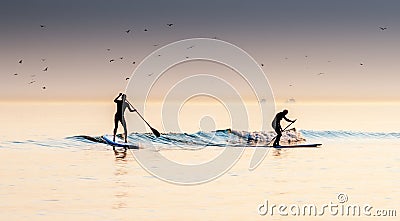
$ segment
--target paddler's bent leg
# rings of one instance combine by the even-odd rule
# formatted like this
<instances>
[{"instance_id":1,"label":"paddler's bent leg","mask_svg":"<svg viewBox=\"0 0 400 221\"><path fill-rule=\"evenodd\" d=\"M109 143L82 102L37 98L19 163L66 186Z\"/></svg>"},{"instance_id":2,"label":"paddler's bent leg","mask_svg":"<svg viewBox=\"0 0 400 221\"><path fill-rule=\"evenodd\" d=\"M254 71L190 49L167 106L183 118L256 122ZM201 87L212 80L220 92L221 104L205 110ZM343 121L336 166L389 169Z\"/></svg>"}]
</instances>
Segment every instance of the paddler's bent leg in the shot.
<instances>
[{"instance_id":1,"label":"paddler's bent leg","mask_svg":"<svg viewBox=\"0 0 400 221\"><path fill-rule=\"evenodd\" d=\"M282 136L282 132L281 132L280 128L276 128L278 129L275 129L275 131L277 134L276 138L274 142L273 146L277 146L281 145L279 143Z\"/></svg>"}]
</instances>

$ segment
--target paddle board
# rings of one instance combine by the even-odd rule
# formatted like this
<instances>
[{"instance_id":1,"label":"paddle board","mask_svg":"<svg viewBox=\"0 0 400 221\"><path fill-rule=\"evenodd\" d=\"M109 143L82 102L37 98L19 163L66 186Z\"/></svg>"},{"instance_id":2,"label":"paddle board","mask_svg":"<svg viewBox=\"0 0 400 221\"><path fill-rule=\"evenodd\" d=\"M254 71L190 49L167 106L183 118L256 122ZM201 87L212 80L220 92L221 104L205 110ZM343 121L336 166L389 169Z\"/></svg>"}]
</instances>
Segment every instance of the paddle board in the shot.
<instances>
[{"instance_id":1,"label":"paddle board","mask_svg":"<svg viewBox=\"0 0 400 221\"><path fill-rule=\"evenodd\" d=\"M278 148L276 149L285 148L313 148L311 147L317 148L323 144L299 144L297 145L288 145L274 146L270 146L268 147Z\"/></svg>"},{"instance_id":2,"label":"paddle board","mask_svg":"<svg viewBox=\"0 0 400 221\"><path fill-rule=\"evenodd\" d=\"M130 149L139 149L139 145L131 143L126 143L121 139L118 137L115 138L115 142L113 139L113 135L105 135L101 137L106 141L107 145L108 144L115 147L124 147Z\"/></svg>"}]
</instances>

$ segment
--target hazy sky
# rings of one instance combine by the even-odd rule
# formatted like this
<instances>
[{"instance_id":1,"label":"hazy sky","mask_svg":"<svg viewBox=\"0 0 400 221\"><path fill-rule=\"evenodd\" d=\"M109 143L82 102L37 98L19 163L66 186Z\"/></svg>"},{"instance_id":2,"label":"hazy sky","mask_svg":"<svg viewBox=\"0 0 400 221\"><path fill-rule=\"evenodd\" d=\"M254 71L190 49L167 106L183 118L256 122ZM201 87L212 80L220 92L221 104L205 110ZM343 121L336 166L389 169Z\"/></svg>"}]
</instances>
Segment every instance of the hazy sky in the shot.
<instances>
[{"instance_id":1,"label":"hazy sky","mask_svg":"<svg viewBox=\"0 0 400 221\"><path fill-rule=\"evenodd\" d=\"M393 0L299 1L175 1L107 1L99 0L74 1L36 0L32 1L0 0L0 7L0 100L20 99L25 100L103 100L112 99L128 84L126 80L143 58L159 47L178 40L197 37L214 37L234 44L246 51L261 65L269 80L277 101L284 101L292 98L298 101L398 101L400 97L398 86L400 79L400 1ZM197 73L189 67L186 71ZM386 31L378 28L387 27Z\"/></svg>"}]
</instances>

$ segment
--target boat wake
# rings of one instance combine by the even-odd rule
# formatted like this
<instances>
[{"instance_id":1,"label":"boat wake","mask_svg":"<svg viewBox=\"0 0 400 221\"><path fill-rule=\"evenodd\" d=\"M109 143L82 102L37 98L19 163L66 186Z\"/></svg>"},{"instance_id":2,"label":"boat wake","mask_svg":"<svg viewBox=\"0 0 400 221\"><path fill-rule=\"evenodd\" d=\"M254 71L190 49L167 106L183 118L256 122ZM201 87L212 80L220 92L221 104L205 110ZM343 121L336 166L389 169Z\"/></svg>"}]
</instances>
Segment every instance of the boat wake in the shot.
<instances>
[{"instance_id":1,"label":"boat wake","mask_svg":"<svg viewBox=\"0 0 400 221\"><path fill-rule=\"evenodd\" d=\"M186 133L166 133L161 135L161 137L157 138L151 133L132 133L128 135L129 142L140 144L140 146L154 146L162 148L188 148L197 149L209 146L230 147L252 147L266 145L276 136L275 132L255 132L239 131L227 129L208 132L201 131L192 134ZM284 143L295 143L305 141L305 140L299 131L294 128L284 132L281 141ZM67 138L70 139L85 142L92 141L90 142L95 142L106 143L101 136L97 137L83 136L75 136ZM118 136L123 137L120 133Z\"/></svg>"},{"instance_id":2,"label":"boat wake","mask_svg":"<svg viewBox=\"0 0 400 221\"><path fill-rule=\"evenodd\" d=\"M158 149L199 149L213 146L220 147L253 147L270 145L270 141L275 137L276 132L256 132L242 131L227 129L209 132L201 131L194 133L164 133L158 139L151 133L132 133L128 135L129 141L142 147L147 148L155 147ZM326 140L336 141L341 140L352 140L356 139L361 140L391 140L400 141L400 133L361 132L343 131L324 131L302 130L297 130L294 128L284 132L281 140L281 144L286 145L303 143L307 140L320 142ZM58 139L49 138L47 139L33 140L35 139L12 141L4 141L0 142L0 148L13 147L17 147L36 146L54 148L76 148L85 149L98 148L99 145L105 147L106 141L100 136L77 135L75 136ZM119 133L117 136L122 137Z\"/></svg>"}]
</instances>

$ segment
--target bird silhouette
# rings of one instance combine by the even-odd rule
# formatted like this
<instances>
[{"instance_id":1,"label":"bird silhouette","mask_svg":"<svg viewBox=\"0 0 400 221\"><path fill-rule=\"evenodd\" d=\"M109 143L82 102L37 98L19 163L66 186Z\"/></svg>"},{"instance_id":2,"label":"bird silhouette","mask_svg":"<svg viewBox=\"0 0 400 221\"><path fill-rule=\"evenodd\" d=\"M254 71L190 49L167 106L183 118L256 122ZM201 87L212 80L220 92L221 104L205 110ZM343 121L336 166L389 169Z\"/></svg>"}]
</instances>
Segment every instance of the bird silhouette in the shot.
<instances>
[{"instance_id":1,"label":"bird silhouette","mask_svg":"<svg viewBox=\"0 0 400 221\"><path fill-rule=\"evenodd\" d=\"M129 80L131 78L127 77L126 76L125 80Z\"/></svg>"},{"instance_id":2,"label":"bird silhouette","mask_svg":"<svg viewBox=\"0 0 400 221\"><path fill-rule=\"evenodd\" d=\"M146 76L151 76L155 73L151 73Z\"/></svg>"},{"instance_id":3,"label":"bird silhouette","mask_svg":"<svg viewBox=\"0 0 400 221\"><path fill-rule=\"evenodd\" d=\"M23 60L21 60L17 63L22 64Z\"/></svg>"},{"instance_id":4,"label":"bird silhouette","mask_svg":"<svg viewBox=\"0 0 400 221\"><path fill-rule=\"evenodd\" d=\"M166 25L170 27L174 25L172 23L168 23L170 24L168 24Z\"/></svg>"},{"instance_id":5,"label":"bird silhouette","mask_svg":"<svg viewBox=\"0 0 400 221\"><path fill-rule=\"evenodd\" d=\"M144 29L145 32L149 31L147 30L149 29Z\"/></svg>"},{"instance_id":6,"label":"bird silhouette","mask_svg":"<svg viewBox=\"0 0 400 221\"><path fill-rule=\"evenodd\" d=\"M286 100L286 103L296 103L296 99L294 98L288 98L290 99Z\"/></svg>"},{"instance_id":7,"label":"bird silhouette","mask_svg":"<svg viewBox=\"0 0 400 221\"><path fill-rule=\"evenodd\" d=\"M46 88L46 86L43 86L42 89L45 90Z\"/></svg>"},{"instance_id":8,"label":"bird silhouette","mask_svg":"<svg viewBox=\"0 0 400 221\"><path fill-rule=\"evenodd\" d=\"M316 75L324 75L326 73L321 72Z\"/></svg>"},{"instance_id":9,"label":"bird silhouette","mask_svg":"<svg viewBox=\"0 0 400 221\"><path fill-rule=\"evenodd\" d=\"M154 47L156 47L160 44L153 44Z\"/></svg>"},{"instance_id":10,"label":"bird silhouette","mask_svg":"<svg viewBox=\"0 0 400 221\"><path fill-rule=\"evenodd\" d=\"M47 26L43 25L40 25L41 28L45 28Z\"/></svg>"},{"instance_id":11,"label":"bird silhouette","mask_svg":"<svg viewBox=\"0 0 400 221\"><path fill-rule=\"evenodd\" d=\"M131 29L129 29L124 32L129 33L130 33Z\"/></svg>"},{"instance_id":12,"label":"bird silhouette","mask_svg":"<svg viewBox=\"0 0 400 221\"><path fill-rule=\"evenodd\" d=\"M14 76L17 76L18 74L19 73L14 73Z\"/></svg>"},{"instance_id":13,"label":"bird silhouette","mask_svg":"<svg viewBox=\"0 0 400 221\"><path fill-rule=\"evenodd\" d=\"M261 65L262 66L264 66L263 62Z\"/></svg>"},{"instance_id":14,"label":"bird silhouette","mask_svg":"<svg viewBox=\"0 0 400 221\"><path fill-rule=\"evenodd\" d=\"M132 64L135 64L137 62L133 61Z\"/></svg>"},{"instance_id":15,"label":"bird silhouette","mask_svg":"<svg viewBox=\"0 0 400 221\"><path fill-rule=\"evenodd\" d=\"M361 63L360 62L360 66L363 66L365 64Z\"/></svg>"},{"instance_id":16,"label":"bird silhouette","mask_svg":"<svg viewBox=\"0 0 400 221\"><path fill-rule=\"evenodd\" d=\"M36 82L37 81L32 81L27 84L32 84Z\"/></svg>"},{"instance_id":17,"label":"bird silhouette","mask_svg":"<svg viewBox=\"0 0 400 221\"><path fill-rule=\"evenodd\" d=\"M112 59L108 61L110 62L110 63L115 61L116 60Z\"/></svg>"},{"instance_id":18,"label":"bird silhouette","mask_svg":"<svg viewBox=\"0 0 400 221\"><path fill-rule=\"evenodd\" d=\"M387 27L379 27L380 30L383 31L387 30Z\"/></svg>"},{"instance_id":19,"label":"bird silhouette","mask_svg":"<svg viewBox=\"0 0 400 221\"><path fill-rule=\"evenodd\" d=\"M48 68L47 66L44 70L43 68L43 71L47 71L48 69Z\"/></svg>"},{"instance_id":20,"label":"bird silhouette","mask_svg":"<svg viewBox=\"0 0 400 221\"><path fill-rule=\"evenodd\" d=\"M42 58L41 60L42 62L46 61L46 59Z\"/></svg>"},{"instance_id":21,"label":"bird silhouette","mask_svg":"<svg viewBox=\"0 0 400 221\"><path fill-rule=\"evenodd\" d=\"M121 61L123 58L124 57L120 57Z\"/></svg>"},{"instance_id":22,"label":"bird silhouette","mask_svg":"<svg viewBox=\"0 0 400 221\"><path fill-rule=\"evenodd\" d=\"M194 45L191 46L186 48L189 49L190 49L194 47Z\"/></svg>"},{"instance_id":23,"label":"bird silhouette","mask_svg":"<svg viewBox=\"0 0 400 221\"><path fill-rule=\"evenodd\" d=\"M105 50L109 51L112 49L108 48Z\"/></svg>"}]
</instances>

